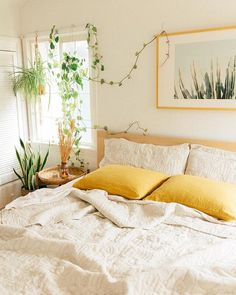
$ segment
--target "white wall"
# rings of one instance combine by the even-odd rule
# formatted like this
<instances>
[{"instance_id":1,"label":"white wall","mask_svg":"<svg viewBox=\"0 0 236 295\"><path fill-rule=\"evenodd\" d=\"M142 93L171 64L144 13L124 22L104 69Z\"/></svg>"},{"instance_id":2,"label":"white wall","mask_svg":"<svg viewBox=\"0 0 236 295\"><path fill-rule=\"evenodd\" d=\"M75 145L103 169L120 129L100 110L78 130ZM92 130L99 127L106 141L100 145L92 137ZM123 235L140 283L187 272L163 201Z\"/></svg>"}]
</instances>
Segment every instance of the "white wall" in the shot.
<instances>
[{"instance_id":1,"label":"white wall","mask_svg":"<svg viewBox=\"0 0 236 295\"><path fill-rule=\"evenodd\" d=\"M0 0L0 36L12 36L14 37L19 35L20 33L20 6L23 2L23 0Z\"/></svg>"},{"instance_id":2,"label":"white wall","mask_svg":"<svg viewBox=\"0 0 236 295\"><path fill-rule=\"evenodd\" d=\"M144 1L138 0L89 0L85 1L77 0L28 0L22 10L22 32L26 33L38 30L48 30L54 24L61 28L72 24L81 25L91 22L97 25L99 31L100 45L103 54L106 67L105 78L112 79L117 79L128 70L133 60L135 51L147 40L164 28L167 32L174 31L232 25L236 24L235 18L236 0L150 0ZM147 127L151 133L156 134L228 140L236 140L236 112L210 111L168 110L157 110L155 106L156 95L155 90L156 83L155 52L155 44L152 44L144 53L132 80L122 87L98 86L98 124L107 125L114 130L124 129L132 120L139 120L143 127Z\"/></svg>"},{"instance_id":3,"label":"white wall","mask_svg":"<svg viewBox=\"0 0 236 295\"><path fill-rule=\"evenodd\" d=\"M59 27L68 27L73 24L78 25L84 25L88 22L94 23L98 27L101 50L103 54L106 68L105 79L119 79L129 68L132 64L136 50L142 46L143 42L148 40L155 34L164 29L168 32L232 25L236 24L235 18L236 0L149 0L145 1L137 0L50 0L27 0L21 9L22 33L28 33L37 30L49 30L54 23ZM98 86L98 113L97 123L102 126L106 125L113 130L124 130L129 123L135 120L139 120L142 126L149 129L149 133L164 135L215 139L219 139L232 141L236 140L236 112L175 110L156 110L156 88L155 44L153 44L144 51L133 78L122 87ZM84 153L93 168L96 162L94 153Z\"/></svg>"}]
</instances>

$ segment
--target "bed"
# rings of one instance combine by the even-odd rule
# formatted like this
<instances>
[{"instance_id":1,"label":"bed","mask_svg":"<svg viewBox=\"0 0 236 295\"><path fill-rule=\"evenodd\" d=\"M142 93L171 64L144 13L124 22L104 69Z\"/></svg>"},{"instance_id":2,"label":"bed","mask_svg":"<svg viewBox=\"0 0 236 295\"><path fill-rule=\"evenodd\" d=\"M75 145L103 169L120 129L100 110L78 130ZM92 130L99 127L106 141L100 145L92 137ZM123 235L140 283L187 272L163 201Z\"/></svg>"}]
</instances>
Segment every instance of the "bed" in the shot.
<instances>
[{"instance_id":1,"label":"bed","mask_svg":"<svg viewBox=\"0 0 236 295\"><path fill-rule=\"evenodd\" d=\"M126 199L119 196L111 195L102 190L94 190L84 191L73 188L71 182L55 189L41 189L25 197L19 198L6 206L0 213L0 295L22 294L89 295L95 294L120 295L189 294L236 294L236 222L221 221L202 212L177 203L168 203ZM98 163L104 157L104 139L123 137L134 142L169 146L183 143L200 144L236 152L236 143L136 135L128 134L108 135L102 131L98 131Z\"/></svg>"}]
</instances>

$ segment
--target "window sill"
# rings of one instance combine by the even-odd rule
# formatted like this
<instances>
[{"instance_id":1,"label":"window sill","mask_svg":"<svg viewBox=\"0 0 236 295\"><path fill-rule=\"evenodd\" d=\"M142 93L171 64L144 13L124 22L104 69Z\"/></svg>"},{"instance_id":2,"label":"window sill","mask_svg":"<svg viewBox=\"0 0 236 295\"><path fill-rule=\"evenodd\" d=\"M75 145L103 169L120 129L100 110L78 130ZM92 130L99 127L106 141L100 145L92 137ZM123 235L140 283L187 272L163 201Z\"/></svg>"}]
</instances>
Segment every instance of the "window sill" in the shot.
<instances>
[{"instance_id":1,"label":"window sill","mask_svg":"<svg viewBox=\"0 0 236 295\"><path fill-rule=\"evenodd\" d=\"M37 141L31 141L31 144L34 145L48 146L49 145L53 147L57 147L60 145L56 143L49 143ZM96 146L93 144L81 144L80 147L81 150L89 150L93 151L96 150Z\"/></svg>"}]
</instances>

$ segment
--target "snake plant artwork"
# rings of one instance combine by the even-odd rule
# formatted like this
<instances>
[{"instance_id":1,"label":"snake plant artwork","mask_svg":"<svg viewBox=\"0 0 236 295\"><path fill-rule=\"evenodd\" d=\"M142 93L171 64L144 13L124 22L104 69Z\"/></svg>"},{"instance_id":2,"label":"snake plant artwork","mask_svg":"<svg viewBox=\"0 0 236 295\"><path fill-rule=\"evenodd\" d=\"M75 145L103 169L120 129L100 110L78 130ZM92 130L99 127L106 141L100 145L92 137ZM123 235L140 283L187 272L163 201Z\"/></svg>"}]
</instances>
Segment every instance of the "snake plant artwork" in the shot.
<instances>
[{"instance_id":1,"label":"snake plant artwork","mask_svg":"<svg viewBox=\"0 0 236 295\"><path fill-rule=\"evenodd\" d=\"M16 155L20 168L20 172L13 168L13 170L16 175L20 180L22 184L22 188L26 190L34 190L37 188L36 181L36 173L42 170L44 167L47 161L49 153L48 149L44 157L42 157L39 151L33 151L32 147L27 143L24 143L22 139L20 137L20 143L21 151L20 151L16 148L15 147Z\"/></svg>"},{"instance_id":2,"label":"snake plant artwork","mask_svg":"<svg viewBox=\"0 0 236 295\"><path fill-rule=\"evenodd\" d=\"M228 64L224 70L220 69L217 60L215 64L211 60L210 71L199 74L196 74L201 72L197 67L193 61L192 65L190 67L189 74L191 78L191 87L186 87L184 82L183 75L181 69L179 69L178 76L178 81L176 81L174 92L174 98L177 99L236 99L236 89L235 85L236 69L236 56L235 56L229 60Z\"/></svg>"}]
</instances>

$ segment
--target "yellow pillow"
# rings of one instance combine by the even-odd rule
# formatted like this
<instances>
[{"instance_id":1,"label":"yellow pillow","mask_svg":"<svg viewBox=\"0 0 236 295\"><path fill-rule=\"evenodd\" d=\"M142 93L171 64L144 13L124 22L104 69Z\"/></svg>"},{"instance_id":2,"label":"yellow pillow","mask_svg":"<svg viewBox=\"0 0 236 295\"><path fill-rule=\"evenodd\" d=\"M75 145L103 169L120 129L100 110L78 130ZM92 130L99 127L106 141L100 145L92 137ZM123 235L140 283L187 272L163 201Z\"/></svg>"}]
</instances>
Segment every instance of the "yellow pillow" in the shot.
<instances>
[{"instance_id":1,"label":"yellow pillow","mask_svg":"<svg viewBox=\"0 0 236 295\"><path fill-rule=\"evenodd\" d=\"M155 189L164 181L169 177L164 174L154 171L129 166L115 165L110 165L98 169L90 173L83 178L74 183L73 187L80 189L101 189L106 191L110 194L119 195L129 199L140 199L151 193Z\"/></svg>"},{"instance_id":2,"label":"yellow pillow","mask_svg":"<svg viewBox=\"0 0 236 295\"><path fill-rule=\"evenodd\" d=\"M165 202L174 202L178 203L194 208L210 215L217 218L228 221L231 220L236 220L236 185L227 183L219 182L200 177L187 175L180 175L171 177L159 188L152 192L152 194L146 197L145 200L151 200Z\"/></svg>"}]
</instances>

